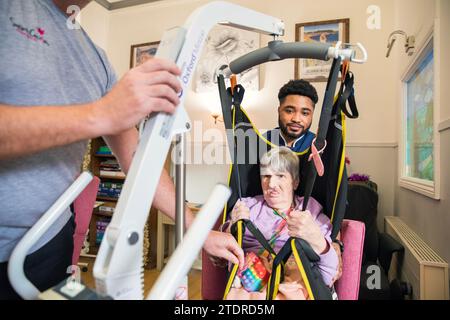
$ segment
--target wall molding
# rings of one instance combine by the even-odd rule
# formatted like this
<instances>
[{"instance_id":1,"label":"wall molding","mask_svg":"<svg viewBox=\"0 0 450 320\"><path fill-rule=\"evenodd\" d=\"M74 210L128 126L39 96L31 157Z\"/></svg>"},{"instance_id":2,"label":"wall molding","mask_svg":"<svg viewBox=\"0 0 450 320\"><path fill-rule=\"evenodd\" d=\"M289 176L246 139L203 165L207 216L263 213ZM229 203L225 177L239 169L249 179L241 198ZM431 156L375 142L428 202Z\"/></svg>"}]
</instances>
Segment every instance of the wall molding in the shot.
<instances>
[{"instance_id":1,"label":"wall molding","mask_svg":"<svg viewBox=\"0 0 450 320\"><path fill-rule=\"evenodd\" d=\"M111 3L106 0L96 0L94 1L103 7L108 10L110 10L111 4Z\"/></svg>"},{"instance_id":2,"label":"wall molding","mask_svg":"<svg viewBox=\"0 0 450 320\"><path fill-rule=\"evenodd\" d=\"M398 148L398 143L394 142L347 142L346 145L346 147L352 147L371 148Z\"/></svg>"},{"instance_id":3,"label":"wall molding","mask_svg":"<svg viewBox=\"0 0 450 320\"><path fill-rule=\"evenodd\" d=\"M441 132L445 131L449 129L450 129L450 118L447 119L442 121L438 124L438 131Z\"/></svg>"},{"instance_id":4,"label":"wall molding","mask_svg":"<svg viewBox=\"0 0 450 320\"><path fill-rule=\"evenodd\" d=\"M105 8L110 11L118 9L145 4L154 2L158 2L162 0L124 0L117 2L112 3L107 0L95 0L96 2Z\"/></svg>"}]
</instances>

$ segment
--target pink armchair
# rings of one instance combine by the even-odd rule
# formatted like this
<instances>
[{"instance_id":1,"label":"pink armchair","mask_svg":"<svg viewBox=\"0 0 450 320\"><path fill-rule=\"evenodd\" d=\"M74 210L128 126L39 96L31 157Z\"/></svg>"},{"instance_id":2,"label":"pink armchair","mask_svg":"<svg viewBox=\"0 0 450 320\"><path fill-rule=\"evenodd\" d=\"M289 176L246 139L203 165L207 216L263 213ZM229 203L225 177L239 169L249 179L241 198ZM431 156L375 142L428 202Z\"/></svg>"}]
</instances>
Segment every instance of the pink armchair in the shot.
<instances>
[{"instance_id":1,"label":"pink armchair","mask_svg":"<svg viewBox=\"0 0 450 320\"><path fill-rule=\"evenodd\" d=\"M75 220L76 225L75 230L73 237L74 241L74 248L72 260L72 265L77 265L82 248L85 237L88 230L97 194L100 181L98 177L94 176L92 181L89 184L76 199L74 202Z\"/></svg>"}]
</instances>

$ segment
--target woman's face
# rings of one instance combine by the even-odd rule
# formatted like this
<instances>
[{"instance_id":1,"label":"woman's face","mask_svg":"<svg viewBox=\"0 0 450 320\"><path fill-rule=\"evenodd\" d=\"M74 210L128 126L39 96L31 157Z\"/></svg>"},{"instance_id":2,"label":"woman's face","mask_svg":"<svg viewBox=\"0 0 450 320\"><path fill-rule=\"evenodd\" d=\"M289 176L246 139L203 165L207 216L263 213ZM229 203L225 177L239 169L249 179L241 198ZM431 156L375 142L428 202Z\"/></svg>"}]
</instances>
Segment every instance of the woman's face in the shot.
<instances>
[{"instance_id":1,"label":"woman's face","mask_svg":"<svg viewBox=\"0 0 450 320\"><path fill-rule=\"evenodd\" d=\"M262 186L264 199L265 199L269 206L275 209L284 210L288 209L291 205L293 200L293 193L299 183L294 180L289 172L277 172L269 168L263 168L261 174L261 184Z\"/></svg>"}]
</instances>

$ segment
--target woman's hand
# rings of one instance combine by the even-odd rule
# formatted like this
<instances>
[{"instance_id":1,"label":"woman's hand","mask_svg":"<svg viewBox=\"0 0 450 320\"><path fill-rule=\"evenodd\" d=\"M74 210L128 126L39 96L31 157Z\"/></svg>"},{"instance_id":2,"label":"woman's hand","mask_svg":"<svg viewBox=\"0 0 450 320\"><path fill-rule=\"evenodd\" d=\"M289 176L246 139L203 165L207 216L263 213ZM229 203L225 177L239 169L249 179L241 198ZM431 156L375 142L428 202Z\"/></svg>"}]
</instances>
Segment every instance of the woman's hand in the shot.
<instances>
[{"instance_id":1,"label":"woman's hand","mask_svg":"<svg viewBox=\"0 0 450 320\"><path fill-rule=\"evenodd\" d=\"M231 213L231 218L232 222L231 223L233 224L239 220L244 219L250 219L250 213L249 209L244 203L239 200L238 200L235 205Z\"/></svg>"},{"instance_id":2,"label":"woman's hand","mask_svg":"<svg viewBox=\"0 0 450 320\"><path fill-rule=\"evenodd\" d=\"M337 272L332 281L333 284L338 280L340 279L342 275L343 269L342 253L340 247L337 243L333 242L332 245L333 249L335 250L338 257L339 261Z\"/></svg>"},{"instance_id":3,"label":"woman's hand","mask_svg":"<svg viewBox=\"0 0 450 320\"><path fill-rule=\"evenodd\" d=\"M308 210L305 211L293 210L287 218L288 235L291 237L301 238L308 242L315 252L320 255L327 252L329 248L328 242L327 242L322 233L318 224L314 220L311 214Z\"/></svg>"}]
</instances>

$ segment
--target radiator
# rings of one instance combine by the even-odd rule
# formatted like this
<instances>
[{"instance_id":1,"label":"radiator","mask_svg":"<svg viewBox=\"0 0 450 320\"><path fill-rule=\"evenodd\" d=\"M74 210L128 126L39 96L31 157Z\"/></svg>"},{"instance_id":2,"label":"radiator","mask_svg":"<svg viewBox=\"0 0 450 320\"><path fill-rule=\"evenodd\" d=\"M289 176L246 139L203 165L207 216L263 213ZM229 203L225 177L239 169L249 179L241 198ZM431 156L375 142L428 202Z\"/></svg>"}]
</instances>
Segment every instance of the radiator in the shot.
<instances>
[{"instance_id":1,"label":"radiator","mask_svg":"<svg viewBox=\"0 0 450 320\"><path fill-rule=\"evenodd\" d=\"M412 288L412 298L423 300L449 300L449 294L448 263L445 261L399 218L392 216L387 216L385 219L385 232L387 233L404 245L405 249L404 256L394 256L390 270L389 279L398 278L411 284Z\"/></svg>"}]
</instances>

